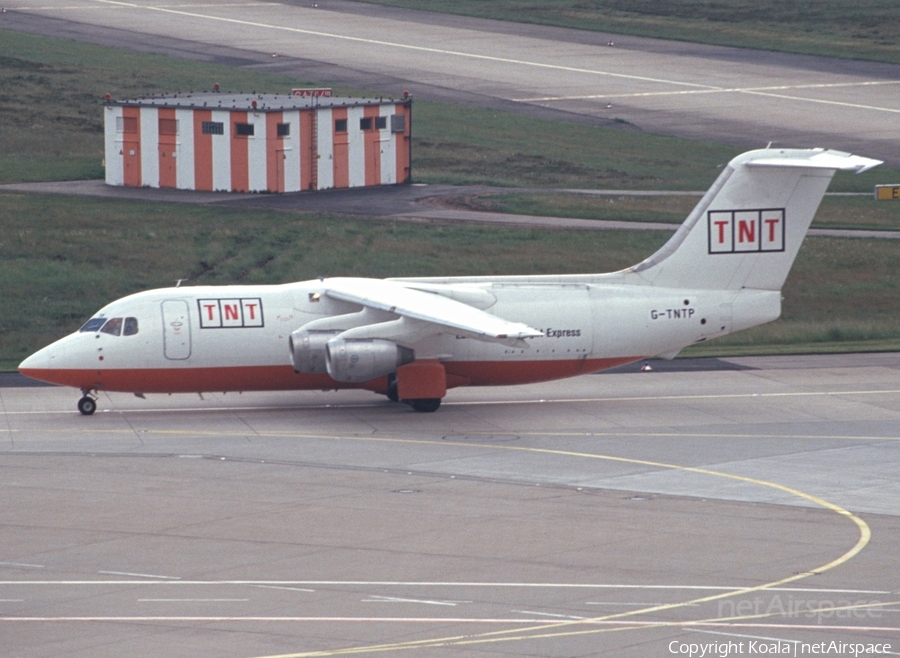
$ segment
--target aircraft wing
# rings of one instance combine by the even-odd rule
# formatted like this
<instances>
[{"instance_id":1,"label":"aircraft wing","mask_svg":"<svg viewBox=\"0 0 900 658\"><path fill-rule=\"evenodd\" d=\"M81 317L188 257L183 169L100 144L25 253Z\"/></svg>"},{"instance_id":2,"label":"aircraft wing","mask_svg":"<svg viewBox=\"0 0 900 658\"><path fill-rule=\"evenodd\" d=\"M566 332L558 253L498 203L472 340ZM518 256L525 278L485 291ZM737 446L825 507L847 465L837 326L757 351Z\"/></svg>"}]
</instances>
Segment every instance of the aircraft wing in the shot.
<instances>
[{"instance_id":1,"label":"aircraft wing","mask_svg":"<svg viewBox=\"0 0 900 658\"><path fill-rule=\"evenodd\" d=\"M363 278L328 278L323 281L324 294L332 298L399 315L403 317L431 324L448 332L463 334L477 339L508 344L516 344L523 339L544 336L541 331L522 323L508 321L463 303L441 295L414 289L391 281Z\"/></svg>"}]
</instances>

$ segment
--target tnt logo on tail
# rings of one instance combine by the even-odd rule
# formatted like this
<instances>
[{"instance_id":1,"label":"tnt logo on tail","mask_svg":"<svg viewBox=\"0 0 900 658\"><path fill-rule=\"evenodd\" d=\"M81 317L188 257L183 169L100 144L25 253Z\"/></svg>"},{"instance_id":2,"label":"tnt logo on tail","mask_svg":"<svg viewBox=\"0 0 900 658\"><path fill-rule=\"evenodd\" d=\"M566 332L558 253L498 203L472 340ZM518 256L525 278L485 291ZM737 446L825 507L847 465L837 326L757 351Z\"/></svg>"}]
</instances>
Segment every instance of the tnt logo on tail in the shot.
<instances>
[{"instance_id":1,"label":"tnt logo on tail","mask_svg":"<svg viewBox=\"0 0 900 658\"><path fill-rule=\"evenodd\" d=\"M764 252L783 252L785 248L785 209L708 211L709 254Z\"/></svg>"}]
</instances>

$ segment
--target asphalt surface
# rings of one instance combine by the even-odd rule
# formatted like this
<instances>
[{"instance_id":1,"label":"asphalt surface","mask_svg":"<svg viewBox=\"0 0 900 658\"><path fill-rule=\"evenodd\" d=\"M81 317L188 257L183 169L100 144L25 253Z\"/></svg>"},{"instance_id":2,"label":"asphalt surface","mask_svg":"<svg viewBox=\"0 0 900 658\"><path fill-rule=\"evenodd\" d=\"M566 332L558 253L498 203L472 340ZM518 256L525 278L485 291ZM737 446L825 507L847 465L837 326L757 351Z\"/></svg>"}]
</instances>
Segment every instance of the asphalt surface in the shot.
<instances>
[{"instance_id":1,"label":"asphalt surface","mask_svg":"<svg viewBox=\"0 0 900 658\"><path fill-rule=\"evenodd\" d=\"M823 642L900 644L898 447L900 443L900 354L728 359L697 369L595 375L541 385L452 391L435 414L418 414L366 391L147 397L103 393L96 415L82 418L74 409L78 391L56 388L0 388L0 529L0 621L4 655L97 657L414 655L431 656L667 656L692 643L745 642L728 655L751 655L749 642L785 642L789 648Z\"/></svg>"}]
</instances>

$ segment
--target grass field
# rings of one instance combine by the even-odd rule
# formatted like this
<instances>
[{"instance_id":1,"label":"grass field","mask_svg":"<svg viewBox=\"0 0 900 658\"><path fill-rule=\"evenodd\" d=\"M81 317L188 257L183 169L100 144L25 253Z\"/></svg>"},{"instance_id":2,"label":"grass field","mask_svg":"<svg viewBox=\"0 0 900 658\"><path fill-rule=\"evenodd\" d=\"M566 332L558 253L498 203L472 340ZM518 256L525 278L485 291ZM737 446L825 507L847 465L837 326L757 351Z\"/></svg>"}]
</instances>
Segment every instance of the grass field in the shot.
<instances>
[{"instance_id":1,"label":"grass field","mask_svg":"<svg viewBox=\"0 0 900 658\"><path fill-rule=\"evenodd\" d=\"M448 200L448 205L471 210L541 216L627 221L647 221L680 224L699 200L701 195L637 196L611 195L593 195L574 193L530 193L512 192L504 194L490 193L453 197ZM900 230L900 204L873 201L872 194L862 196L826 196L817 213L812 227L819 228L842 229Z\"/></svg>"},{"instance_id":2,"label":"grass field","mask_svg":"<svg viewBox=\"0 0 900 658\"><path fill-rule=\"evenodd\" d=\"M665 234L637 232L578 232L421 225L188 206L0 193L0 368L11 369L28 353L78 327L91 313L113 299L146 288L170 285L180 278L199 283L280 282L335 274L375 276L550 273L612 271L644 259L666 239ZM209 88L214 81L232 90L283 91L306 81L0 31L0 182L102 177L102 96L126 97L149 92ZM512 186L705 190L736 151L726 146L611 129L572 125L445 104L416 102L414 113L414 176L419 181L482 183ZM809 240L786 287L785 317L776 323L695 349L707 351L900 349L900 322L895 311L899 288L895 241ZM504 209L525 212L515 204L538 204L542 214L680 221L693 202L678 196L654 200L591 200L602 207L573 209L569 195L511 196ZM828 200L821 222L890 228L897 218L885 207L853 197ZM875 171L861 176L838 175L831 190L870 192L874 183L900 175Z\"/></svg>"},{"instance_id":3,"label":"grass field","mask_svg":"<svg viewBox=\"0 0 900 658\"><path fill-rule=\"evenodd\" d=\"M711 44L844 58L900 63L900 14L895 0L709 0L681 0L666 2L654 0L502 0L363 0L371 3L476 17Z\"/></svg>"}]
</instances>

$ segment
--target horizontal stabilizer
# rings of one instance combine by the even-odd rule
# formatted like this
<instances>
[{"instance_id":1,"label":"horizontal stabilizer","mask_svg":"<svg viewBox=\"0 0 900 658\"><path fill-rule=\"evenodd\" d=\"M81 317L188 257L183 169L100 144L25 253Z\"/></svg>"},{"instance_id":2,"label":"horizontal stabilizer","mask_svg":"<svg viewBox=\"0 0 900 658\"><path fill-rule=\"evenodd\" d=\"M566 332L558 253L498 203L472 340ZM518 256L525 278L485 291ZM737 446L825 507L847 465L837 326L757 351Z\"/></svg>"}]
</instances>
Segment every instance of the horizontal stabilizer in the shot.
<instances>
[{"instance_id":1,"label":"horizontal stabilizer","mask_svg":"<svg viewBox=\"0 0 900 658\"><path fill-rule=\"evenodd\" d=\"M862 173L883 163L881 161L832 150L823 150L815 149L811 155L809 151L800 151L798 156L795 152L794 157L786 156L763 157L745 162L750 167L759 167L763 166L776 167L796 167L826 169Z\"/></svg>"}]
</instances>

